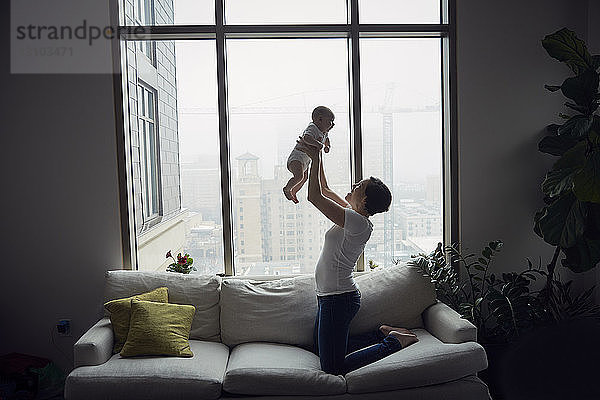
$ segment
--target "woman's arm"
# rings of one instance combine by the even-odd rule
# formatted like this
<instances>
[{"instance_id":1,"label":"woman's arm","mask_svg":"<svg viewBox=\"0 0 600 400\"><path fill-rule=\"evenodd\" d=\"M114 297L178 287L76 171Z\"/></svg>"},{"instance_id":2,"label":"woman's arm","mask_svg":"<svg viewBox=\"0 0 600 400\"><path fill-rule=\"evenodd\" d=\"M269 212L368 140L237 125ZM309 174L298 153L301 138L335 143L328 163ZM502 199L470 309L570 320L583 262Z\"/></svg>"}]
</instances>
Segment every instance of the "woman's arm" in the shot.
<instances>
[{"instance_id":1,"label":"woman's arm","mask_svg":"<svg viewBox=\"0 0 600 400\"><path fill-rule=\"evenodd\" d=\"M349 204L345 200L332 190L329 187L325 176L323 164L321 161L320 171L320 175L322 190L323 195L328 198L332 200L338 204L343 207L347 207Z\"/></svg>"},{"instance_id":2,"label":"woman's arm","mask_svg":"<svg viewBox=\"0 0 600 400\"><path fill-rule=\"evenodd\" d=\"M310 167L308 191L308 200L329 219L340 227L344 227L345 213L344 208L335 202L323 195L320 179L322 169L321 150L308 146L306 152L311 158L312 162Z\"/></svg>"}]
</instances>

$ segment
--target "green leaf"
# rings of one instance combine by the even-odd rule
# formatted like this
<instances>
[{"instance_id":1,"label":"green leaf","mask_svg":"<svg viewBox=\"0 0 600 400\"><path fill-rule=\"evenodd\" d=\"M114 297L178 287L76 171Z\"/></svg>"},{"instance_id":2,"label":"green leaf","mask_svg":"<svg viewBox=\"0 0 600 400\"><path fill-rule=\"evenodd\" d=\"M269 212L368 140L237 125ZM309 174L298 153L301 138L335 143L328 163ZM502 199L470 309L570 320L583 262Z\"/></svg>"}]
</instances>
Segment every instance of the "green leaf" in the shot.
<instances>
[{"instance_id":1,"label":"green leaf","mask_svg":"<svg viewBox=\"0 0 600 400\"><path fill-rule=\"evenodd\" d=\"M478 264L474 266L474 268L480 271L485 271L486 269L485 267L479 264Z\"/></svg>"},{"instance_id":2,"label":"green leaf","mask_svg":"<svg viewBox=\"0 0 600 400\"><path fill-rule=\"evenodd\" d=\"M587 201L589 202L600 203L600 150L594 151L588 156L582 169L574 176L573 181L574 186L573 190L575 194L580 201Z\"/></svg>"},{"instance_id":3,"label":"green leaf","mask_svg":"<svg viewBox=\"0 0 600 400\"><path fill-rule=\"evenodd\" d=\"M590 115L593 111L592 109L590 112L590 108L585 106L580 106L570 102L565 102L565 106L582 114L586 114L590 113Z\"/></svg>"},{"instance_id":4,"label":"green leaf","mask_svg":"<svg viewBox=\"0 0 600 400\"><path fill-rule=\"evenodd\" d=\"M538 219L538 225L541 235L546 242L554 246L559 245L563 248L567 248L573 246L578 238L582 235L585 228L585 224L586 210L582 204L575 196L572 192L566 192L560 196L551 204L545 208L545 213Z\"/></svg>"},{"instance_id":5,"label":"green leaf","mask_svg":"<svg viewBox=\"0 0 600 400\"><path fill-rule=\"evenodd\" d=\"M546 89L550 91L550 92L554 92L560 90L562 86L550 85L545 84L544 87Z\"/></svg>"},{"instance_id":6,"label":"green leaf","mask_svg":"<svg viewBox=\"0 0 600 400\"><path fill-rule=\"evenodd\" d=\"M573 177L580 171L581 167L576 167L574 168L553 169L547 173L542 184L542 190L544 194L551 197L555 197L565 191L573 189Z\"/></svg>"},{"instance_id":7,"label":"green leaf","mask_svg":"<svg viewBox=\"0 0 600 400\"><path fill-rule=\"evenodd\" d=\"M558 128L557 133L559 135L571 135L577 137L585 136L591 127L593 122L592 118L584 115L576 115L572 117L566 122Z\"/></svg>"},{"instance_id":8,"label":"green leaf","mask_svg":"<svg viewBox=\"0 0 600 400\"><path fill-rule=\"evenodd\" d=\"M488 261L486 259L482 258L478 258L478 262L479 262L484 265L487 265L488 263Z\"/></svg>"},{"instance_id":9,"label":"green leaf","mask_svg":"<svg viewBox=\"0 0 600 400\"><path fill-rule=\"evenodd\" d=\"M595 99L599 83L599 78L598 73L594 70L588 70L575 77L566 78L561 87L563 95L572 100L579 106L590 107L590 105Z\"/></svg>"},{"instance_id":10,"label":"green leaf","mask_svg":"<svg viewBox=\"0 0 600 400\"><path fill-rule=\"evenodd\" d=\"M491 258L492 254L492 252L490 248L489 247L485 247L483 251L482 250L482 255L489 260Z\"/></svg>"},{"instance_id":11,"label":"green leaf","mask_svg":"<svg viewBox=\"0 0 600 400\"><path fill-rule=\"evenodd\" d=\"M575 272L585 272L595 267L600 261L600 239L591 240L584 237L578 240L575 246L563 250L567 258L561 260L562 265Z\"/></svg>"},{"instance_id":12,"label":"green leaf","mask_svg":"<svg viewBox=\"0 0 600 400\"><path fill-rule=\"evenodd\" d=\"M562 135L558 136L546 136L539 142L538 147L539 151L549 154L557 156L561 156L578 142L578 140L576 137L569 135Z\"/></svg>"},{"instance_id":13,"label":"green leaf","mask_svg":"<svg viewBox=\"0 0 600 400\"><path fill-rule=\"evenodd\" d=\"M546 129L548 132L554 134L552 135L557 135L558 131L558 128L562 125L556 124L551 124L547 126Z\"/></svg>"},{"instance_id":14,"label":"green leaf","mask_svg":"<svg viewBox=\"0 0 600 400\"><path fill-rule=\"evenodd\" d=\"M488 243L488 246L493 250L499 252L503 245L503 242L500 240L496 240Z\"/></svg>"},{"instance_id":15,"label":"green leaf","mask_svg":"<svg viewBox=\"0 0 600 400\"><path fill-rule=\"evenodd\" d=\"M597 70L599 67L600 69L600 55L594 55L593 57L592 55L592 60L593 68Z\"/></svg>"},{"instance_id":16,"label":"green leaf","mask_svg":"<svg viewBox=\"0 0 600 400\"><path fill-rule=\"evenodd\" d=\"M547 207L543 207L541 211L536 212L534 216L534 232L539 236L543 238L543 235L540 226L540 220L547 212Z\"/></svg>"},{"instance_id":17,"label":"green leaf","mask_svg":"<svg viewBox=\"0 0 600 400\"><path fill-rule=\"evenodd\" d=\"M585 165L586 156L585 156L587 148L585 141L580 141L570 149L554 164L553 169L557 170L562 169L581 168Z\"/></svg>"},{"instance_id":18,"label":"green leaf","mask_svg":"<svg viewBox=\"0 0 600 400\"><path fill-rule=\"evenodd\" d=\"M564 28L550 35L548 35L542 40L542 44L550 56L558 60L567 64L576 75L578 75L588 69L594 69L594 60L588 52L585 43L576 36L574 32Z\"/></svg>"}]
</instances>

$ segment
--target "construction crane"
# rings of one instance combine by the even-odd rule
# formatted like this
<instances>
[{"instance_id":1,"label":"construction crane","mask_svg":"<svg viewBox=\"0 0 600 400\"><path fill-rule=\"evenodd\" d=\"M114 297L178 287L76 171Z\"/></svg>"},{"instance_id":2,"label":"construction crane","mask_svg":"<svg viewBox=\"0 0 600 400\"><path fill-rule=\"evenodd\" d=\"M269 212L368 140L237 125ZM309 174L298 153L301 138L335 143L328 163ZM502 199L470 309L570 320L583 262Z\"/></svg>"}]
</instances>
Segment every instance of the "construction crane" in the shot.
<instances>
[{"instance_id":1,"label":"construction crane","mask_svg":"<svg viewBox=\"0 0 600 400\"><path fill-rule=\"evenodd\" d=\"M383 180L393 187L393 121L393 99L395 87L394 83L389 83L386 87L384 101L381 110L383 121L383 128L382 132L383 140L383 152L382 162ZM384 267L388 267L392 264L392 260L394 247L394 214L393 210L384 214Z\"/></svg>"}]
</instances>

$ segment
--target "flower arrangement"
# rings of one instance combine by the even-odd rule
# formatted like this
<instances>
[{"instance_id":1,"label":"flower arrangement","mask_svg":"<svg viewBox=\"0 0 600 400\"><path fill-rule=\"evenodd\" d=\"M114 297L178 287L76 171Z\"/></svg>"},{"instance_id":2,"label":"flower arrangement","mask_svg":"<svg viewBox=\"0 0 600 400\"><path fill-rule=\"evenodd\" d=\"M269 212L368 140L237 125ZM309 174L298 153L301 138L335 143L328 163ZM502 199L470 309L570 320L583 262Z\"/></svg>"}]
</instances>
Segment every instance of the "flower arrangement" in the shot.
<instances>
[{"instance_id":1,"label":"flower arrangement","mask_svg":"<svg viewBox=\"0 0 600 400\"><path fill-rule=\"evenodd\" d=\"M192 266L193 262L193 258L186 252L182 257L181 253L178 253L177 260L173 257L170 250L166 253L166 258L171 258L174 262L170 264L167 268L167 272L176 272L185 274L189 274L192 270L196 271L196 268Z\"/></svg>"}]
</instances>

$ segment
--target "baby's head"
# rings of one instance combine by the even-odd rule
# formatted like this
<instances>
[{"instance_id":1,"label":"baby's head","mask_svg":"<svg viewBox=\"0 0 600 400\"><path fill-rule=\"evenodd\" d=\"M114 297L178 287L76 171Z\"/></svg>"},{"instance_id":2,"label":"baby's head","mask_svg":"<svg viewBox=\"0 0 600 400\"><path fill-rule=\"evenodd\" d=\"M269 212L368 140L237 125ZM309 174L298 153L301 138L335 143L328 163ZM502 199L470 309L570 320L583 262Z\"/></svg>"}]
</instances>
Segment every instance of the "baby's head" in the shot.
<instances>
[{"instance_id":1,"label":"baby's head","mask_svg":"<svg viewBox=\"0 0 600 400\"><path fill-rule=\"evenodd\" d=\"M312 115L312 121L322 132L327 133L334 125L334 121L333 123L335 117L332 111L328 107L322 106L318 106L313 110Z\"/></svg>"}]
</instances>

